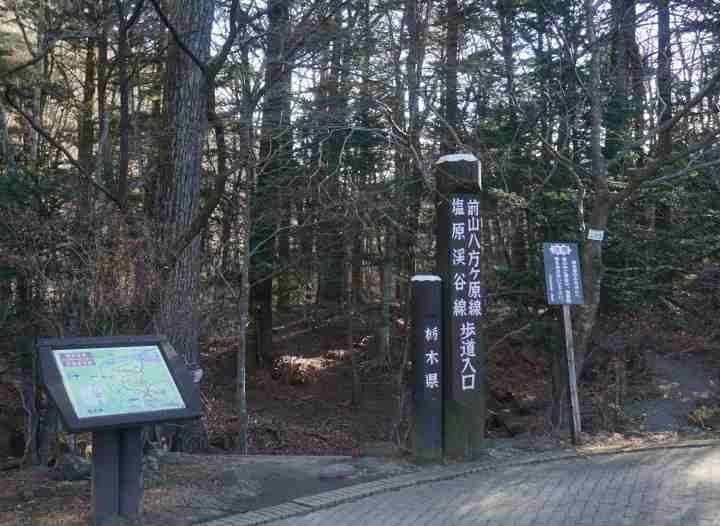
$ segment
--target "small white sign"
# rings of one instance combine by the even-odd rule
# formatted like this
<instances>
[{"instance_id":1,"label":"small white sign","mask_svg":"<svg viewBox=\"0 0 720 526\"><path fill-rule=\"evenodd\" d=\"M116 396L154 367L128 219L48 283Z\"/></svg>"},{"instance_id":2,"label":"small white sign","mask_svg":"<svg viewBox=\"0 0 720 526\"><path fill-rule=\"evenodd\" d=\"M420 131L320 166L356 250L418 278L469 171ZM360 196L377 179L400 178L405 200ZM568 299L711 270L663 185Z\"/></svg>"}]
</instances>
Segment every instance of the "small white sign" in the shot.
<instances>
[{"instance_id":1,"label":"small white sign","mask_svg":"<svg viewBox=\"0 0 720 526\"><path fill-rule=\"evenodd\" d=\"M604 239L605 232L602 230L589 229L587 238L591 240L600 241Z\"/></svg>"}]
</instances>

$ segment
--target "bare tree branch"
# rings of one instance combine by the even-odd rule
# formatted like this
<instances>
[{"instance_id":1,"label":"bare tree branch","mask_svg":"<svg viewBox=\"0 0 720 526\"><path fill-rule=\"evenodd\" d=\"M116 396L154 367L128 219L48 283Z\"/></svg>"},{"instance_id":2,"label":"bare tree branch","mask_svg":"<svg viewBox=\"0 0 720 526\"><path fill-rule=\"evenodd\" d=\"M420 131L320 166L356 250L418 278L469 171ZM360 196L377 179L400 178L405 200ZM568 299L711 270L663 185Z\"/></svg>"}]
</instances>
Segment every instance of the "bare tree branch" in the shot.
<instances>
[{"instance_id":1,"label":"bare tree branch","mask_svg":"<svg viewBox=\"0 0 720 526\"><path fill-rule=\"evenodd\" d=\"M720 68L702 89L678 112L670 119L654 129L648 132L644 137L621 148L617 155L608 162L607 168L611 169L618 166L622 162L624 155L630 151L636 150L641 147L647 142L649 138L674 127L677 123L688 115L692 110L696 106L706 97L712 94L720 85Z\"/></svg>"},{"instance_id":2,"label":"bare tree branch","mask_svg":"<svg viewBox=\"0 0 720 526\"><path fill-rule=\"evenodd\" d=\"M92 174L87 171L60 142L50 135L51 134L29 114L20 107L13 99L10 93L10 88L7 87L4 94L5 101L29 123L32 128L50 144L62 153L67 159L78 171L85 179L114 203L120 206L120 203L116 196L97 181Z\"/></svg>"},{"instance_id":3,"label":"bare tree branch","mask_svg":"<svg viewBox=\"0 0 720 526\"><path fill-rule=\"evenodd\" d=\"M230 32L217 55L212 59L208 65L208 73L213 81L224 64L236 40L239 33L238 14L239 10L239 0L233 0L230 7L229 18L229 22Z\"/></svg>"},{"instance_id":4,"label":"bare tree branch","mask_svg":"<svg viewBox=\"0 0 720 526\"><path fill-rule=\"evenodd\" d=\"M26 62L18 65L3 73L3 77L6 79L10 78L13 75L23 70L36 64L45 58L50 52L53 48L57 40L55 39L51 39L46 47L42 51L37 53L33 52L33 58Z\"/></svg>"},{"instance_id":5,"label":"bare tree branch","mask_svg":"<svg viewBox=\"0 0 720 526\"><path fill-rule=\"evenodd\" d=\"M196 65L207 79L208 77L208 72L207 65L196 56L188 47L183 40L158 3L157 0L150 0L150 1L163 24L170 32L175 42L182 50Z\"/></svg>"},{"instance_id":6,"label":"bare tree branch","mask_svg":"<svg viewBox=\"0 0 720 526\"><path fill-rule=\"evenodd\" d=\"M670 165L686 158L694 153L702 150L711 147L720 133L720 129L707 132L705 139L690 146L682 153L667 159L655 158L651 160L631 178L626 188L622 191L615 194L611 197L610 204L611 208L621 203L633 193L643 186L650 184L652 179L658 176L663 166Z\"/></svg>"}]
</instances>

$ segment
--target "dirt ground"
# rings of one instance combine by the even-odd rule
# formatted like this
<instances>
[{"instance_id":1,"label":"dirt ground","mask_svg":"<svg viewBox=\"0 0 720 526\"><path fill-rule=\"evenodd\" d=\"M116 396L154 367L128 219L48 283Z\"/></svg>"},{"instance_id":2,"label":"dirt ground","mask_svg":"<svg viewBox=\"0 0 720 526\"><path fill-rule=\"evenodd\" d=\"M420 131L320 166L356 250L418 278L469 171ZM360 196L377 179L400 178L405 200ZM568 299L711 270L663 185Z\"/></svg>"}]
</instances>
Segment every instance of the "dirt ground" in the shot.
<instances>
[{"instance_id":1,"label":"dirt ground","mask_svg":"<svg viewBox=\"0 0 720 526\"><path fill-rule=\"evenodd\" d=\"M144 489L144 523L148 526L163 525L184 526L215 518L279 504L306 495L319 493L358 483L407 472L417 468L406 462L372 457L357 458L336 456L283 456L191 455L176 453L167 453L159 457L158 470L151 487ZM0 510L0 526L14 526L19 524L85 526L91 523L91 489L89 481L56 481L47 470L36 469L15 472L0 489L0 502L6 503L15 500L14 508ZM334 476L339 471L350 474L342 477ZM21 495L13 495L14 491L20 491Z\"/></svg>"}]
</instances>

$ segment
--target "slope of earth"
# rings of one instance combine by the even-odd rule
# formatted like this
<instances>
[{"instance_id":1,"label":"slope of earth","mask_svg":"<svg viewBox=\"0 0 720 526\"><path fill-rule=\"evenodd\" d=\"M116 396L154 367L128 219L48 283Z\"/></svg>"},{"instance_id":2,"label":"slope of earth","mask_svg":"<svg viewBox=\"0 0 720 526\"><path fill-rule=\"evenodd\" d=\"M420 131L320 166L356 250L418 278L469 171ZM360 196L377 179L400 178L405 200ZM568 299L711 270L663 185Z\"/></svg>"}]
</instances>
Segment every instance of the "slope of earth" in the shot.
<instances>
[{"instance_id":1,"label":"slope of earth","mask_svg":"<svg viewBox=\"0 0 720 526\"><path fill-rule=\"evenodd\" d=\"M642 420L646 432L662 432L683 430L688 428L688 415L699 406L716 407L720 402L720 391L717 353L707 352L684 353L676 352L664 354L648 347L645 351L645 360L654 384L656 395L648 399L631 401L625 404L624 410L627 416Z\"/></svg>"}]
</instances>

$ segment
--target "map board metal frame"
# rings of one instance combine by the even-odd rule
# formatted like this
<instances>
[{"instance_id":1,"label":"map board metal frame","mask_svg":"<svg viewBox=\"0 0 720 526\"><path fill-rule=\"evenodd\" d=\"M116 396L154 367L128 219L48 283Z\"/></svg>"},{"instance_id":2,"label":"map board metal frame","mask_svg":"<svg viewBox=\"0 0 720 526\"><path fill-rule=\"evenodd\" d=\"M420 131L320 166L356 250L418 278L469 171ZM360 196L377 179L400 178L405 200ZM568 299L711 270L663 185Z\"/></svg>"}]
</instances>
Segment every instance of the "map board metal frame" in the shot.
<instances>
[{"instance_id":1,"label":"map board metal frame","mask_svg":"<svg viewBox=\"0 0 720 526\"><path fill-rule=\"evenodd\" d=\"M68 431L73 432L95 431L101 429L115 429L142 426L150 423L194 419L202 415L198 387L194 383L182 357L176 352L165 337L149 335L142 336L42 339L38 342L40 362L44 383L57 406ZM142 347L157 346L175 385L184 403L184 408L85 417L80 418L77 414L64 383L62 373L55 358L55 351L64 350L82 350Z\"/></svg>"}]
</instances>

